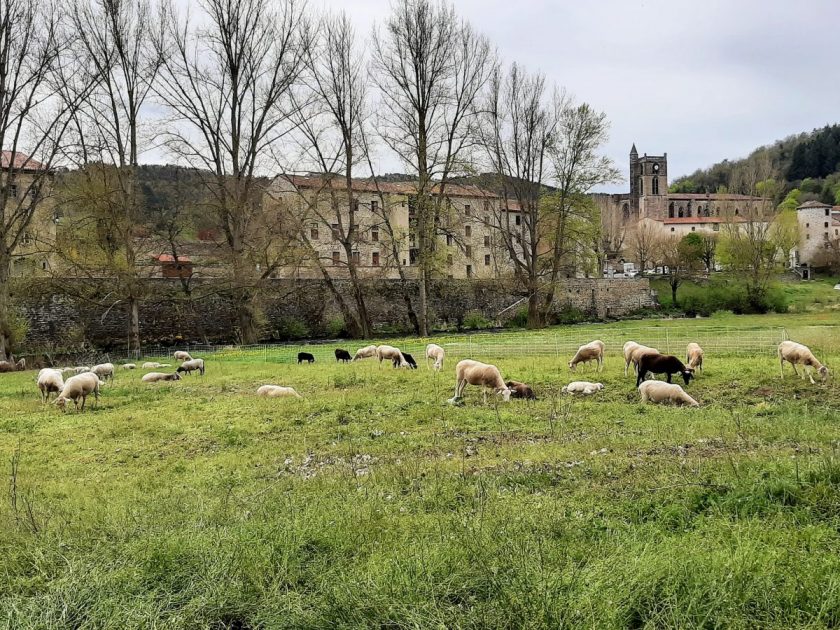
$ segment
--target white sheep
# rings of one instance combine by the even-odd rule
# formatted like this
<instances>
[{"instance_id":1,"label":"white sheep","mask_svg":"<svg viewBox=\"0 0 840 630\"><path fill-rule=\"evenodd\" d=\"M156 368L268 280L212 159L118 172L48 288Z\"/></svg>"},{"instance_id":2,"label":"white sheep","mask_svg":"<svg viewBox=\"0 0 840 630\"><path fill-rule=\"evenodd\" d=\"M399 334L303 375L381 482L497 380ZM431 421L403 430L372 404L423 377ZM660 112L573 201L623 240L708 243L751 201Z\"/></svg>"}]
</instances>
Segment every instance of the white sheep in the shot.
<instances>
[{"instance_id":1,"label":"white sheep","mask_svg":"<svg viewBox=\"0 0 840 630\"><path fill-rule=\"evenodd\" d=\"M274 385L263 385L257 389L257 395L271 398L280 397L290 397L303 398L291 387L286 387Z\"/></svg>"},{"instance_id":2,"label":"white sheep","mask_svg":"<svg viewBox=\"0 0 840 630\"><path fill-rule=\"evenodd\" d=\"M638 373L638 366L642 357L648 354L659 354L658 348L657 349L633 342L627 342L625 345L625 377L627 373L627 369L632 362L634 369L634 373ZM633 344L633 346L628 347L628 344Z\"/></svg>"},{"instance_id":3,"label":"white sheep","mask_svg":"<svg viewBox=\"0 0 840 630\"><path fill-rule=\"evenodd\" d=\"M181 376L177 372L171 373L149 372L141 378L141 382L154 383L166 381L175 381L180 380Z\"/></svg>"},{"instance_id":4,"label":"white sheep","mask_svg":"<svg viewBox=\"0 0 840 630\"><path fill-rule=\"evenodd\" d=\"M174 359L180 361L188 361L192 359L191 355L185 351L175 351L173 355Z\"/></svg>"},{"instance_id":5,"label":"white sheep","mask_svg":"<svg viewBox=\"0 0 840 630\"><path fill-rule=\"evenodd\" d=\"M126 363L121 366L123 370L132 370L136 369L136 364L134 363Z\"/></svg>"},{"instance_id":6,"label":"white sheep","mask_svg":"<svg viewBox=\"0 0 840 630\"><path fill-rule=\"evenodd\" d=\"M80 397L82 399L81 411L84 411L87 396L93 393L95 397L95 402L98 403L100 387L103 384L96 375L90 372L84 372L67 379L60 393L53 403L66 411L66 403L72 399L77 410Z\"/></svg>"},{"instance_id":7,"label":"white sheep","mask_svg":"<svg viewBox=\"0 0 840 630\"><path fill-rule=\"evenodd\" d=\"M576 371L576 365L579 363L587 363L592 361L596 361L596 371L601 372L603 368L604 351L605 345L601 340L596 340L581 346L573 358L569 363L569 367L571 371Z\"/></svg>"},{"instance_id":8,"label":"white sheep","mask_svg":"<svg viewBox=\"0 0 840 630\"><path fill-rule=\"evenodd\" d=\"M62 371L57 369L48 368L40 369L37 379L37 384L41 394L42 402L47 403L50 393L55 392L56 394L60 393L64 386Z\"/></svg>"},{"instance_id":9,"label":"white sheep","mask_svg":"<svg viewBox=\"0 0 840 630\"><path fill-rule=\"evenodd\" d=\"M167 364L156 362L146 362L141 365L142 369L157 369L165 367L170 367L170 364L166 363Z\"/></svg>"},{"instance_id":10,"label":"white sheep","mask_svg":"<svg viewBox=\"0 0 840 630\"><path fill-rule=\"evenodd\" d=\"M72 369L76 374L80 374L88 372L91 372L90 367L86 366L78 366Z\"/></svg>"},{"instance_id":11,"label":"white sheep","mask_svg":"<svg viewBox=\"0 0 840 630\"><path fill-rule=\"evenodd\" d=\"M704 356L704 352L700 345L694 342L692 342L687 345L686 354L686 366L695 370L702 370Z\"/></svg>"},{"instance_id":12,"label":"white sheep","mask_svg":"<svg viewBox=\"0 0 840 630\"><path fill-rule=\"evenodd\" d=\"M440 371L443 367L445 356L445 352L442 347L433 343L431 343L426 346L426 356L427 368L429 364L430 359L434 361L432 368L436 371Z\"/></svg>"},{"instance_id":13,"label":"white sheep","mask_svg":"<svg viewBox=\"0 0 840 630\"><path fill-rule=\"evenodd\" d=\"M802 344L791 341L783 341L778 348L778 355L780 362L780 369L781 377L784 378L783 368L785 361L789 362L792 366L795 374L799 376L799 373L796 367L797 364L803 365L803 371L801 378L804 380L806 373L812 384L816 383L812 376L812 371L815 370L820 374L822 381L827 378L829 370L817 360L809 348Z\"/></svg>"},{"instance_id":14,"label":"white sheep","mask_svg":"<svg viewBox=\"0 0 840 630\"><path fill-rule=\"evenodd\" d=\"M399 361L399 368L409 368L410 366L403 355L400 349L387 345L381 345L376 348L376 355L379 361L380 367L384 360L391 361Z\"/></svg>"},{"instance_id":15,"label":"white sheep","mask_svg":"<svg viewBox=\"0 0 840 630\"><path fill-rule=\"evenodd\" d=\"M502 396L505 402L510 401L511 391L503 379L499 370L496 366L467 359L459 362L456 366L456 377L455 396L447 402L456 403L461 399L466 384L481 386L483 390L483 397L486 405L487 399L487 388Z\"/></svg>"},{"instance_id":16,"label":"white sheep","mask_svg":"<svg viewBox=\"0 0 840 630\"><path fill-rule=\"evenodd\" d=\"M370 345L365 347L364 347L357 350L352 360L353 361L369 358L376 357L377 355L377 345Z\"/></svg>"},{"instance_id":17,"label":"white sheep","mask_svg":"<svg viewBox=\"0 0 840 630\"><path fill-rule=\"evenodd\" d=\"M205 372L205 364L203 359L198 358L185 361L177 368L176 372L190 374L194 371L198 371L203 376Z\"/></svg>"},{"instance_id":18,"label":"white sheep","mask_svg":"<svg viewBox=\"0 0 840 630\"><path fill-rule=\"evenodd\" d=\"M685 392L681 386L676 384L671 384L663 381L649 380L641 383L638 388L640 393L642 402L665 403L669 402L680 405L684 404L694 407L699 407L699 403Z\"/></svg>"},{"instance_id":19,"label":"white sheep","mask_svg":"<svg viewBox=\"0 0 840 630\"><path fill-rule=\"evenodd\" d=\"M595 383L583 381L574 381L565 386L560 391L565 394L570 393L574 394L591 395L605 388L602 383Z\"/></svg>"},{"instance_id":20,"label":"white sheep","mask_svg":"<svg viewBox=\"0 0 840 630\"><path fill-rule=\"evenodd\" d=\"M112 363L108 362L108 363L99 364L92 367L90 371L98 376L100 380L105 381L109 379L113 380L114 376L115 368Z\"/></svg>"},{"instance_id":21,"label":"white sheep","mask_svg":"<svg viewBox=\"0 0 840 630\"><path fill-rule=\"evenodd\" d=\"M75 367L65 367L60 369L63 375L64 374L71 373L75 373Z\"/></svg>"}]
</instances>

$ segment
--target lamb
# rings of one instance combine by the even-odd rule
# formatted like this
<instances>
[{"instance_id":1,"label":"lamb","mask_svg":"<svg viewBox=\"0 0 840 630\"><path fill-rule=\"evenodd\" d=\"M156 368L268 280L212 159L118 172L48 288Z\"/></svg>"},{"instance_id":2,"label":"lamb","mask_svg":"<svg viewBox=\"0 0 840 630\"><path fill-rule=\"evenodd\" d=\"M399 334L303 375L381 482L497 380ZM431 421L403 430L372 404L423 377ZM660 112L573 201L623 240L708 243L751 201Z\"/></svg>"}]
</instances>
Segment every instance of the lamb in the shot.
<instances>
[{"instance_id":1,"label":"lamb","mask_svg":"<svg viewBox=\"0 0 840 630\"><path fill-rule=\"evenodd\" d=\"M299 352L297 356L297 360L298 364L303 362L307 362L310 364L315 362L315 358L311 353L303 352Z\"/></svg>"},{"instance_id":2,"label":"lamb","mask_svg":"<svg viewBox=\"0 0 840 630\"><path fill-rule=\"evenodd\" d=\"M511 390L511 398L518 398L532 400L537 400L532 388L526 384L515 381L508 381L504 384Z\"/></svg>"},{"instance_id":3,"label":"lamb","mask_svg":"<svg viewBox=\"0 0 840 630\"><path fill-rule=\"evenodd\" d=\"M46 403L49 399L49 394L53 392L59 394L64 386L63 376L61 370L49 368L44 368L38 373L37 384L41 394L42 402Z\"/></svg>"},{"instance_id":4,"label":"lamb","mask_svg":"<svg viewBox=\"0 0 840 630\"><path fill-rule=\"evenodd\" d=\"M625 370L625 377L629 366L632 363L634 367L634 371L638 372L638 363L641 357L646 354L659 354L658 350L638 343L633 341L629 341L624 344Z\"/></svg>"},{"instance_id":5,"label":"lamb","mask_svg":"<svg viewBox=\"0 0 840 630\"><path fill-rule=\"evenodd\" d=\"M702 371L702 367L704 356L704 352L699 344L692 342L687 345L686 356L686 361L687 367L697 370L698 369Z\"/></svg>"},{"instance_id":6,"label":"lamb","mask_svg":"<svg viewBox=\"0 0 840 630\"><path fill-rule=\"evenodd\" d=\"M334 353L336 358L336 362L351 362L352 358L348 351L343 349L335 349Z\"/></svg>"},{"instance_id":7,"label":"lamb","mask_svg":"<svg viewBox=\"0 0 840 630\"><path fill-rule=\"evenodd\" d=\"M300 399L302 398L293 388L274 385L263 385L257 389L257 395L271 398L280 397L295 397Z\"/></svg>"},{"instance_id":8,"label":"lamb","mask_svg":"<svg viewBox=\"0 0 840 630\"><path fill-rule=\"evenodd\" d=\"M595 383L583 381L573 381L562 388L561 391L564 395L569 393L574 394L591 395L605 388L602 383Z\"/></svg>"},{"instance_id":9,"label":"lamb","mask_svg":"<svg viewBox=\"0 0 840 630\"><path fill-rule=\"evenodd\" d=\"M684 391L680 385L667 383L660 381L644 381L638 387L642 402L665 403L684 404L693 407L699 407L699 403Z\"/></svg>"},{"instance_id":10,"label":"lamb","mask_svg":"<svg viewBox=\"0 0 840 630\"><path fill-rule=\"evenodd\" d=\"M667 374L667 383L671 383L671 378L673 374L680 373L687 386L693 376L694 368L688 368L676 357L671 355L651 354L643 354L640 359L638 366L637 387L644 381L648 372L655 374Z\"/></svg>"},{"instance_id":11,"label":"lamb","mask_svg":"<svg viewBox=\"0 0 840 630\"><path fill-rule=\"evenodd\" d=\"M404 359L408 365L411 369L417 369L417 365L416 362L411 354L403 352L402 355ZM399 367L397 358L394 358L392 361L395 368Z\"/></svg>"},{"instance_id":12,"label":"lamb","mask_svg":"<svg viewBox=\"0 0 840 630\"><path fill-rule=\"evenodd\" d=\"M123 370L132 370L136 369L136 364L134 363L126 363L121 366Z\"/></svg>"},{"instance_id":13,"label":"lamb","mask_svg":"<svg viewBox=\"0 0 840 630\"><path fill-rule=\"evenodd\" d=\"M795 365L799 364L803 365L803 372L801 377L804 381L806 374L810 380L811 384L815 384L812 374L812 370L816 370L823 381L827 378L829 372L828 368L819 362L807 346L791 341L783 341L778 348L778 355L780 362L780 370L781 378L785 378L783 368L785 361L790 363L796 375L800 375Z\"/></svg>"},{"instance_id":14,"label":"lamb","mask_svg":"<svg viewBox=\"0 0 840 630\"><path fill-rule=\"evenodd\" d=\"M455 396L447 401L452 404L458 403L462 397L463 391L467 384L482 386L485 405L487 400L487 388L502 396L505 402L509 401L512 392L505 383L499 370L496 366L467 359L459 362L456 366L456 379Z\"/></svg>"},{"instance_id":15,"label":"lamb","mask_svg":"<svg viewBox=\"0 0 840 630\"><path fill-rule=\"evenodd\" d=\"M366 358L371 358L377 356L377 345L370 345L365 347L364 347L357 350L352 360L354 361L359 360Z\"/></svg>"},{"instance_id":16,"label":"lamb","mask_svg":"<svg viewBox=\"0 0 840 630\"><path fill-rule=\"evenodd\" d=\"M426 352L427 368L429 365L429 359L434 361L432 368L436 371L440 371L443 367L445 352L443 348L436 344L431 343L426 346Z\"/></svg>"},{"instance_id":17,"label":"lamb","mask_svg":"<svg viewBox=\"0 0 840 630\"><path fill-rule=\"evenodd\" d=\"M109 379L113 380L114 376L115 367L112 363L108 362L94 366L90 371L98 376L100 380L105 381Z\"/></svg>"},{"instance_id":18,"label":"lamb","mask_svg":"<svg viewBox=\"0 0 840 630\"><path fill-rule=\"evenodd\" d=\"M176 373L185 373L190 374L194 371L198 370L202 377L205 373L205 364L203 359L198 358L185 361L177 368Z\"/></svg>"},{"instance_id":19,"label":"lamb","mask_svg":"<svg viewBox=\"0 0 840 630\"><path fill-rule=\"evenodd\" d=\"M181 379L180 373L171 373L149 372L141 378L141 382L152 383L167 381L176 381Z\"/></svg>"},{"instance_id":20,"label":"lamb","mask_svg":"<svg viewBox=\"0 0 840 630\"><path fill-rule=\"evenodd\" d=\"M172 354L174 359L180 361L186 361L193 360L191 356L188 352L184 351L176 351Z\"/></svg>"},{"instance_id":21,"label":"lamb","mask_svg":"<svg viewBox=\"0 0 840 630\"><path fill-rule=\"evenodd\" d=\"M62 410L66 411L66 403L72 399L77 410L80 397L82 399L81 411L84 411L87 395L94 394L96 403L98 403L100 387L103 383L99 379L97 375L90 372L86 372L73 376L66 381L60 393L53 403L59 406Z\"/></svg>"},{"instance_id":22,"label":"lamb","mask_svg":"<svg viewBox=\"0 0 840 630\"><path fill-rule=\"evenodd\" d=\"M593 361L597 361L596 370L599 372L603 370L604 343L598 339L580 347L575 355L569 364L570 370L574 372L578 363L587 363Z\"/></svg>"},{"instance_id":23,"label":"lamb","mask_svg":"<svg viewBox=\"0 0 840 630\"><path fill-rule=\"evenodd\" d=\"M401 351L395 347L387 345L382 345L377 347L376 351L376 355L379 360L380 366L383 360L394 361L394 367L409 368L410 366Z\"/></svg>"}]
</instances>

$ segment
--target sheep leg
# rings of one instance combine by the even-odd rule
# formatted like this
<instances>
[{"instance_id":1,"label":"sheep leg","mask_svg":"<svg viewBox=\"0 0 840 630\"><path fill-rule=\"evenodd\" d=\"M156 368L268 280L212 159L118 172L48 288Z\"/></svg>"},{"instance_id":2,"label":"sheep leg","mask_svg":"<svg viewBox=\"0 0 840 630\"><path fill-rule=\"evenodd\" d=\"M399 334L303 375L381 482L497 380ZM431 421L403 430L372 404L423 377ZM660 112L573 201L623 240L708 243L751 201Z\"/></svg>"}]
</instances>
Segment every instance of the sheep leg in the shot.
<instances>
[{"instance_id":1,"label":"sheep leg","mask_svg":"<svg viewBox=\"0 0 840 630\"><path fill-rule=\"evenodd\" d=\"M629 364L629 362L626 358L625 361L624 376L626 377L628 372Z\"/></svg>"},{"instance_id":2,"label":"sheep leg","mask_svg":"<svg viewBox=\"0 0 840 630\"><path fill-rule=\"evenodd\" d=\"M486 405L487 403L487 389L485 386L483 389L482 387L483 393L483 404Z\"/></svg>"},{"instance_id":3,"label":"sheep leg","mask_svg":"<svg viewBox=\"0 0 840 630\"><path fill-rule=\"evenodd\" d=\"M812 376L813 370L809 367L811 366L806 366L803 368L803 372L807 374L811 384L815 384L815 382Z\"/></svg>"},{"instance_id":4,"label":"sheep leg","mask_svg":"<svg viewBox=\"0 0 840 630\"><path fill-rule=\"evenodd\" d=\"M81 410L83 412L85 408L86 399L86 395L84 393L81 397L82 401Z\"/></svg>"},{"instance_id":5,"label":"sheep leg","mask_svg":"<svg viewBox=\"0 0 840 630\"><path fill-rule=\"evenodd\" d=\"M600 356L598 361L599 365L599 367L598 372L602 372L603 370L604 361L603 356Z\"/></svg>"},{"instance_id":6,"label":"sheep leg","mask_svg":"<svg viewBox=\"0 0 840 630\"><path fill-rule=\"evenodd\" d=\"M671 381L672 375L671 373L667 373L667 381L669 384L673 381Z\"/></svg>"}]
</instances>

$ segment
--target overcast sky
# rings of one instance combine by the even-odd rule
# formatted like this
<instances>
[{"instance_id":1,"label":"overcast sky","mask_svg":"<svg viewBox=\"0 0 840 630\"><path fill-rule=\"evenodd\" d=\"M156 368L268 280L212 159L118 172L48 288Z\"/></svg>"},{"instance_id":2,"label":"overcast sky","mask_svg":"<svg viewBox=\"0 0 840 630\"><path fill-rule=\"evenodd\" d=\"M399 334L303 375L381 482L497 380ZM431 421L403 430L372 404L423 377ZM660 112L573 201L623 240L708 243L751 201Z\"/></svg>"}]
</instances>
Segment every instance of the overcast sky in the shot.
<instances>
[{"instance_id":1,"label":"overcast sky","mask_svg":"<svg viewBox=\"0 0 840 630\"><path fill-rule=\"evenodd\" d=\"M640 154L668 154L670 179L726 158L742 157L758 146L786 136L840 121L840 41L836 28L840 21L840 0L457 0L454 4L460 15L489 37L505 61L518 61L533 70L541 70L549 79L607 114L612 126L607 151L626 178L628 154L634 141ZM346 9L362 36L389 11L389 0L309 0L315 8ZM384 155L379 163L384 172L400 167ZM625 190L627 183L610 188Z\"/></svg>"}]
</instances>

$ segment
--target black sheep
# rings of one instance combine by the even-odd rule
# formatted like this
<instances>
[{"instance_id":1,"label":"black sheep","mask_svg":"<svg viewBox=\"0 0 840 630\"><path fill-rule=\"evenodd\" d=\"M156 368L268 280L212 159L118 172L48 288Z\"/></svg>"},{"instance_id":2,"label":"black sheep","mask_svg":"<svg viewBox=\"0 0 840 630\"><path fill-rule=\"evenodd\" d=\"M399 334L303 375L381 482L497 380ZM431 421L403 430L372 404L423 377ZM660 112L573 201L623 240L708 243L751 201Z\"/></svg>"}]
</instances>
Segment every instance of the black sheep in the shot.
<instances>
[{"instance_id":1,"label":"black sheep","mask_svg":"<svg viewBox=\"0 0 840 630\"><path fill-rule=\"evenodd\" d=\"M341 349L336 349L335 352L336 361L339 362L343 361L344 362L351 362L352 358L348 351Z\"/></svg>"},{"instance_id":2,"label":"black sheep","mask_svg":"<svg viewBox=\"0 0 840 630\"><path fill-rule=\"evenodd\" d=\"M312 354L304 352L298 352L298 364L299 364L305 361L311 364L315 362L315 358Z\"/></svg>"},{"instance_id":3,"label":"black sheep","mask_svg":"<svg viewBox=\"0 0 840 630\"><path fill-rule=\"evenodd\" d=\"M680 372L687 386L693 375L693 368L688 368L676 357L671 355L653 354L645 354L640 358L638 367L637 388L645 379L645 377L648 372L655 374L667 374L667 383L671 383L671 376Z\"/></svg>"},{"instance_id":4,"label":"black sheep","mask_svg":"<svg viewBox=\"0 0 840 630\"><path fill-rule=\"evenodd\" d=\"M409 364L410 369L417 369L418 367L416 362L411 354L403 352L402 355L407 363ZM396 368L400 366L400 360L395 358L393 361L393 366Z\"/></svg>"}]
</instances>

